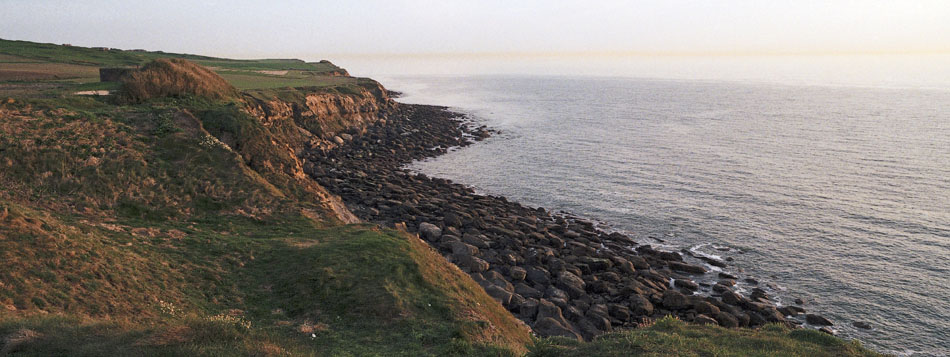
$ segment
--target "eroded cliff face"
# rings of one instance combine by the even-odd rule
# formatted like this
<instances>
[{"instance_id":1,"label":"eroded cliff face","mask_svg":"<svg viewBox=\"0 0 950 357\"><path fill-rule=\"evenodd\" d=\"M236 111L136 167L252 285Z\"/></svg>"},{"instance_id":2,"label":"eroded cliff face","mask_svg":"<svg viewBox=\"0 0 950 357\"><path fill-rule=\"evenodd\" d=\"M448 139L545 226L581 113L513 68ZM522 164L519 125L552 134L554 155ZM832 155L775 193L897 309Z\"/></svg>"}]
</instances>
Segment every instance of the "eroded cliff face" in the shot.
<instances>
[{"instance_id":1,"label":"eroded cliff face","mask_svg":"<svg viewBox=\"0 0 950 357\"><path fill-rule=\"evenodd\" d=\"M395 109L396 103L390 99L386 91L379 83L369 80L360 80L359 85L340 89L295 93L295 96L274 97L267 100L246 97L247 110L265 125L281 125L290 121L305 131L305 136L312 140L311 146L332 145L339 140L334 138L340 134L353 135L364 131L366 127L380 120L384 120L390 110Z\"/></svg>"},{"instance_id":2,"label":"eroded cliff face","mask_svg":"<svg viewBox=\"0 0 950 357\"><path fill-rule=\"evenodd\" d=\"M267 150L243 150L244 160L256 170L281 173L296 181L298 187L304 187L307 192L334 212L338 219L346 223L360 222L345 206L339 198L331 194L305 174L305 167L314 164L301 157L306 150L329 150L364 132L370 125L383 121L397 105L378 82L361 79L357 86L309 91L295 89L264 99L259 96L246 95L244 99L246 111L259 121L269 133L270 141L265 145L275 148L284 154L275 155Z\"/></svg>"}]
</instances>

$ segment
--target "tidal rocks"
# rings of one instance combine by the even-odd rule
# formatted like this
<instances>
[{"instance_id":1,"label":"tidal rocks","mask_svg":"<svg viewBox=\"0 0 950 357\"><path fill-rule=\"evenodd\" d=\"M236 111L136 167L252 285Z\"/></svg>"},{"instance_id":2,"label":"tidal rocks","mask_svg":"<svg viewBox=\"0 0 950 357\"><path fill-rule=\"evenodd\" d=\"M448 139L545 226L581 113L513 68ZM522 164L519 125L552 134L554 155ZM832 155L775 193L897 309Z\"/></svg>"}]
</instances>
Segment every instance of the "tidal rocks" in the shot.
<instances>
[{"instance_id":1,"label":"tidal rocks","mask_svg":"<svg viewBox=\"0 0 950 357\"><path fill-rule=\"evenodd\" d=\"M470 188L446 180L409 172L402 167L412 161L441 154L449 147L464 146L489 135L487 128L469 126L459 121L456 115L438 107L398 104L383 120L360 131L350 131L338 142L302 153L307 173L334 194L339 195L349 209L361 219L387 226L409 228L473 278L492 297L534 329L538 335L589 339L618 327L631 327L648 320L672 314L689 321L727 326L757 326L783 317L768 300L764 290L747 299L733 291L737 276L720 272L721 282L713 286L705 283L707 269L701 264L722 265L719 261L706 261L686 253L659 251L648 245L639 245L625 234L601 232L590 222L565 214L555 214L541 208L530 208L497 196L478 195ZM718 299L701 297L711 292L722 296Z\"/></svg>"},{"instance_id":2,"label":"tidal rocks","mask_svg":"<svg viewBox=\"0 0 950 357\"><path fill-rule=\"evenodd\" d=\"M688 273L697 274L703 274L707 272L706 268L696 265L692 265L675 261L671 261L668 263L670 268L676 271L680 271Z\"/></svg>"},{"instance_id":3,"label":"tidal rocks","mask_svg":"<svg viewBox=\"0 0 950 357\"><path fill-rule=\"evenodd\" d=\"M834 324L828 319L822 316L815 314L806 314L806 322L809 324L819 326L830 326Z\"/></svg>"}]
</instances>

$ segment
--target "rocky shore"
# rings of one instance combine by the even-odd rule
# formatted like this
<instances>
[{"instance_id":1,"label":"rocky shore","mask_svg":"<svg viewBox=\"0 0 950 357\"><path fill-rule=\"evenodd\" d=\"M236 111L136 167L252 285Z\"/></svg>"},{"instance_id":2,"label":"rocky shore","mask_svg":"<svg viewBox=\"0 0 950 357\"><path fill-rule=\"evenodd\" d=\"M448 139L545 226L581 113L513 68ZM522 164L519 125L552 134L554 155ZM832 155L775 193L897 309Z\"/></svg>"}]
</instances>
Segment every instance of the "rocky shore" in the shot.
<instances>
[{"instance_id":1,"label":"rocky shore","mask_svg":"<svg viewBox=\"0 0 950 357\"><path fill-rule=\"evenodd\" d=\"M457 114L440 107L401 104L387 113L386 118L366 127L339 134L333 138L333 145L320 147L303 153L304 171L333 193L340 196L349 209L362 220L390 226L405 224L406 229L419 235L474 279L493 297L542 336L563 336L579 339L589 339L617 328L628 328L669 314L686 321L730 327L756 327L772 321L794 326L798 319L787 318L805 313L800 306L778 307L763 289L753 288L747 296L739 293L735 287L738 277L721 271L724 261L658 250L648 245L641 245L626 235L602 231L590 222L572 216L524 206L501 197L477 194L469 187L405 170L405 165L413 161L442 154L452 147L467 145L492 135L489 129L468 124ZM821 325L831 323L818 315L808 315L807 322Z\"/></svg>"}]
</instances>

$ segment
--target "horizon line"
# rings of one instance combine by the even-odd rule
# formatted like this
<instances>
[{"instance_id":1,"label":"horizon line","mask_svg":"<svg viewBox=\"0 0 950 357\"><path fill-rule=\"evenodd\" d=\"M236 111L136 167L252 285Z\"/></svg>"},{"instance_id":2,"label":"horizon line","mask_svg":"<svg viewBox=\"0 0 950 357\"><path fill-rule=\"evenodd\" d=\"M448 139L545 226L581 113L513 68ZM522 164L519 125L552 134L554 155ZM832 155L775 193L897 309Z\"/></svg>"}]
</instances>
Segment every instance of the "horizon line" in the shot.
<instances>
[{"instance_id":1,"label":"horizon line","mask_svg":"<svg viewBox=\"0 0 950 357\"><path fill-rule=\"evenodd\" d=\"M715 51L510 51L456 52L419 52L415 53L401 52L344 52L319 54L323 56L374 57L403 57L407 58L418 57L741 57L764 56L844 56L867 55L950 55L950 48L945 49L911 50L885 50L825 51L821 50L799 51L735 51L731 50Z\"/></svg>"}]
</instances>

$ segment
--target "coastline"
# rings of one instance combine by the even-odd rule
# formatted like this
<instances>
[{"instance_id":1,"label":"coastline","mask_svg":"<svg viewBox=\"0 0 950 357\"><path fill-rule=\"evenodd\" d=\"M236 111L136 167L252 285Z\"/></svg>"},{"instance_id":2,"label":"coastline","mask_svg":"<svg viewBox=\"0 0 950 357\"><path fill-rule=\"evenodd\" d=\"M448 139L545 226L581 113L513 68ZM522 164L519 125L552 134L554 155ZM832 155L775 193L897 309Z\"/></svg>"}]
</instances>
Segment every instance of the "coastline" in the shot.
<instances>
[{"instance_id":1,"label":"coastline","mask_svg":"<svg viewBox=\"0 0 950 357\"><path fill-rule=\"evenodd\" d=\"M306 152L304 171L342 199L348 208L362 220L392 227L405 225L406 229L419 235L448 259L468 274L507 309L541 336L560 336L587 340L619 328L632 328L667 315L673 315L685 321L729 327L757 327L772 322L794 327L807 323L832 334L831 322L821 316L808 314L799 306L777 306L763 289L755 288L746 297L734 288L739 276L721 271L726 262L691 254L659 251L648 245L643 245L620 233L609 233L595 227L591 222L566 214L551 213L542 208L530 208L502 197L477 194L469 187L404 169L411 162L444 154L449 148L466 146L490 136L493 131L483 126L477 127L462 120L462 115L441 107L400 103L383 121L369 127L339 135L340 146Z\"/></svg>"}]
</instances>

